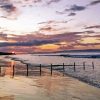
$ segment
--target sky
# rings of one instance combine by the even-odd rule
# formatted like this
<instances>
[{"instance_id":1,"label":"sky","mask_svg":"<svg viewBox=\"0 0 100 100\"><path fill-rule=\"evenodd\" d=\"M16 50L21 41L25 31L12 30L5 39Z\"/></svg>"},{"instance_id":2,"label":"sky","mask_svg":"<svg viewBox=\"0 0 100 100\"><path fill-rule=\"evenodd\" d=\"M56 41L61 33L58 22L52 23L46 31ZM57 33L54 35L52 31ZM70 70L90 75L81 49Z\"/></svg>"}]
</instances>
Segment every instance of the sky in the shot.
<instances>
[{"instance_id":1,"label":"sky","mask_svg":"<svg viewBox=\"0 0 100 100\"><path fill-rule=\"evenodd\" d=\"M0 0L0 52L9 52L24 53L45 52L63 51L68 50L75 50L96 49L100 49L100 0Z\"/></svg>"}]
</instances>

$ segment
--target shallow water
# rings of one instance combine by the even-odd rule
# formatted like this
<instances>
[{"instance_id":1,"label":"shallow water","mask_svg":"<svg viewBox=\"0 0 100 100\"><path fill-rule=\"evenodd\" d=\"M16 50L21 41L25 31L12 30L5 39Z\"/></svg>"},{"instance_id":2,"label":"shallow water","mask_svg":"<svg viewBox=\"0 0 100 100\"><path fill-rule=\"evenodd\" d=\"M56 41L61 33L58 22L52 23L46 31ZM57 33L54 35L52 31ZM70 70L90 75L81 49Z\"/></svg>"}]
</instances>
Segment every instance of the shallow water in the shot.
<instances>
[{"instance_id":1,"label":"shallow water","mask_svg":"<svg viewBox=\"0 0 100 100\"><path fill-rule=\"evenodd\" d=\"M70 57L66 58L68 57L56 56L43 56L42 54L42 56L30 54L25 54L27 55L14 55L9 57L15 58L13 59L18 61L21 60L24 62L34 64L34 65L39 64L45 65L56 64L63 64L61 63L70 64L74 64L72 63L76 62L76 64L82 65L84 61L85 62L86 62L87 65L91 65L92 62L94 62L96 66L98 65L99 67L100 63L100 59L98 58L95 59L91 58L72 58Z\"/></svg>"},{"instance_id":2,"label":"shallow water","mask_svg":"<svg viewBox=\"0 0 100 100\"><path fill-rule=\"evenodd\" d=\"M42 64L42 68L44 66L49 66L47 65L51 66L49 65L54 64L58 65L58 64L62 65L64 63L65 65L69 65L69 66L65 66L65 71L64 73L68 75L72 76L92 85L100 88L100 58L75 58L58 56L46 56L48 55L44 56L43 54L37 55L39 54L28 54L24 55L17 55L9 56L12 58L17 61L21 61L22 63L26 63L31 64L36 66L37 65ZM88 55L86 54L90 55L92 54L95 55L100 54L100 53L88 53L84 52L86 53L81 53L83 55ZM53 69L58 69L56 70L60 71L62 70L58 70L60 67L60 69L63 67L61 66L58 67L57 65L57 68L53 67ZM74 70L74 61L76 66L76 68L75 72ZM83 62L85 62L85 70L83 67ZM92 61L94 64L94 68L93 70ZM79 53L75 53L78 55L81 54ZM74 53L69 53L72 54L76 54ZM71 64L73 66L70 66ZM56 53L55 55L57 55Z\"/></svg>"}]
</instances>

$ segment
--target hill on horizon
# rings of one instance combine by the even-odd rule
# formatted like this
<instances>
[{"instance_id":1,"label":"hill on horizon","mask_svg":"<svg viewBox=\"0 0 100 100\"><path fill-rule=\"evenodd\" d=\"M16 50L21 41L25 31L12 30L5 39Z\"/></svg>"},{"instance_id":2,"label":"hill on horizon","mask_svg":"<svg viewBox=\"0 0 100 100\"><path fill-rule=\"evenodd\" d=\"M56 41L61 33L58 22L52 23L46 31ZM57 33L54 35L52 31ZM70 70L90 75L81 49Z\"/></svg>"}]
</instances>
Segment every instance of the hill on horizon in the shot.
<instances>
[{"instance_id":1,"label":"hill on horizon","mask_svg":"<svg viewBox=\"0 0 100 100\"><path fill-rule=\"evenodd\" d=\"M4 52L0 52L0 55L13 55L13 53Z\"/></svg>"}]
</instances>

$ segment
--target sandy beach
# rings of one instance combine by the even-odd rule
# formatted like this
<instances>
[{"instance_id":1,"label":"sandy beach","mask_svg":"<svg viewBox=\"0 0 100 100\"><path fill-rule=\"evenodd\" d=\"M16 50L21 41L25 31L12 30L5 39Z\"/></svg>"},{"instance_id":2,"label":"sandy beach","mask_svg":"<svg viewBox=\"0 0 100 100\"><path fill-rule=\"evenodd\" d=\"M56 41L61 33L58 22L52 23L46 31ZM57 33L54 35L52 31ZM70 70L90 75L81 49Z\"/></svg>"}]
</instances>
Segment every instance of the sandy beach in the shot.
<instances>
[{"instance_id":1,"label":"sandy beach","mask_svg":"<svg viewBox=\"0 0 100 100\"><path fill-rule=\"evenodd\" d=\"M13 78L8 76L4 76L6 77L0 77L0 100L100 100L100 89L97 88L81 82L77 80L70 77L54 76L41 76L26 77L21 76L19 77L17 76Z\"/></svg>"},{"instance_id":2,"label":"sandy beach","mask_svg":"<svg viewBox=\"0 0 100 100\"><path fill-rule=\"evenodd\" d=\"M2 63L9 64L6 66L8 67L2 67L1 71L2 71L0 79L0 100L100 100L100 89L82 82L77 79L71 78L73 77L68 77L67 75L63 76L63 73L61 73L57 71L53 71L53 75L51 77L50 73L50 70L48 69L42 68L42 76L40 76L38 68L34 67L30 68L29 72L29 76L27 78L26 75L26 65L22 64L20 66L20 62L16 62L15 72L15 76L13 78L12 73L12 67L13 66L9 65L10 60L4 58L3 60L2 58ZM6 61L3 61L4 60ZM7 62L8 60L8 63Z\"/></svg>"}]
</instances>

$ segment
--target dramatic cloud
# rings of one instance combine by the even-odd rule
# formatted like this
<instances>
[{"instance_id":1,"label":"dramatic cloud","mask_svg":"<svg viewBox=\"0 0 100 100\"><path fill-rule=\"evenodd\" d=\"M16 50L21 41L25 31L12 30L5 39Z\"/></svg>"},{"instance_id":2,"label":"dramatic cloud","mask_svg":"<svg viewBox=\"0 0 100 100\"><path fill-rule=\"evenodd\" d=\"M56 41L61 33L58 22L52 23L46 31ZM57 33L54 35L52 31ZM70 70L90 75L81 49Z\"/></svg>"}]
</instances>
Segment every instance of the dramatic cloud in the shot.
<instances>
[{"instance_id":1,"label":"dramatic cloud","mask_svg":"<svg viewBox=\"0 0 100 100\"><path fill-rule=\"evenodd\" d=\"M77 14L73 12L72 12L67 16L75 16Z\"/></svg>"},{"instance_id":2,"label":"dramatic cloud","mask_svg":"<svg viewBox=\"0 0 100 100\"><path fill-rule=\"evenodd\" d=\"M24 52L39 51L50 51L57 50L78 49L85 49L89 48L96 49L100 48L99 46L100 42L99 44L100 39L97 37L100 37L99 13L99 6L100 0L0 0L0 47L0 51L6 50L7 51L20 51ZM94 7L93 6L93 5L98 5Z\"/></svg>"},{"instance_id":3,"label":"dramatic cloud","mask_svg":"<svg viewBox=\"0 0 100 100\"><path fill-rule=\"evenodd\" d=\"M89 6L100 4L100 0L96 0L91 2L90 2Z\"/></svg>"},{"instance_id":4,"label":"dramatic cloud","mask_svg":"<svg viewBox=\"0 0 100 100\"><path fill-rule=\"evenodd\" d=\"M16 7L13 6L13 4L3 4L5 5L1 5L1 8L6 11L11 13L12 12L16 10Z\"/></svg>"},{"instance_id":5,"label":"dramatic cloud","mask_svg":"<svg viewBox=\"0 0 100 100\"><path fill-rule=\"evenodd\" d=\"M27 6L32 7L36 4L37 6L37 4L48 5L46 6L53 4L55 4L61 1L62 0L17 0L13 2L15 3L22 6L22 7L26 7ZM12 1L13 1L14 0L12 0Z\"/></svg>"},{"instance_id":6,"label":"dramatic cloud","mask_svg":"<svg viewBox=\"0 0 100 100\"><path fill-rule=\"evenodd\" d=\"M40 25L39 32L45 33L46 35L46 31L47 32L51 34L55 33L56 34L60 34L62 31L62 33L66 31L67 29L67 24L74 19L71 19L67 20L63 20L59 21L61 20L57 21L55 20L51 20L44 22L37 23Z\"/></svg>"},{"instance_id":7,"label":"dramatic cloud","mask_svg":"<svg viewBox=\"0 0 100 100\"><path fill-rule=\"evenodd\" d=\"M74 11L72 12L78 11L82 11L86 9L86 7L84 6L73 5L69 8L65 9L65 11Z\"/></svg>"},{"instance_id":8,"label":"dramatic cloud","mask_svg":"<svg viewBox=\"0 0 100 100\"><path fill-rule=\"evenodd\" d=\"M0 34L0 40L6 40L7 38L7 34L1 33Z\"/></svg>"},{"instance_id":9,"label":"dramatic cloud","mask_svg":"<svg viewBox=\"0 0 100 100\"><path fill-rule=\"evenodd\" d=\"M96 25L92 26L88 26L84 28L86 29L92 29L93 28L100 29L100 25Z\"/></svg>"},{"instance_id":10,"label":"dramatic cloud","mask_svg":"<svg viewBox=\"0 0 100 100\"><path fill-rule=\"evenodd\" d=\"M34 0L31 2L38 3L42 2L42 0ZM26 0L24 1L29 1L27 0Z\"/></svg>"},{"instance_id":11,"label":"dramatic cloud","mask_svg":"<svg viewBox=\"0 0 100 100\"><path fill-rule=\"evenodd\" d=\"M10 50L13 51L20 52L20 50L23 52L31 52L35 51L38 52L36 51L42 52L48 50L54 51L53 50L53 49L55 50L59 50L74 49L78 48L78 49L83 46L85 48L87 47L85 46L99 45L100 43L97 41L100 41L100 38L97 38L100 36L99 34L94 36L88 36L90 35L85 36L84 37L84 32L66 32L62 34L49 35L45 35L40 33L34 34L21 35L10 37L8 37L6 42L2 42L0 43L0 47L3 47L0 50L3 50L3 48L7 48L4 50L8 50L8 48L10 52ZM11 42L10 40L14 41L16 42ZM7 36L3 36L1 37L5 37ZM81 35L82 33L83 35ZM92 43L91 41L92 39ZM23 50L24 49L26 50Z\"/></svg>"},{"instance_id":12,"label":"dramatic cloud","mask_svg":"<svg viewBox=\"0 0 100 100\"><path fill-rule=\"evenodd\" d=\"M60 2L62 0L50 0L46 2L48 3L46 4L51 5L49 4Z\"/></svg>"},{"instance_id":13,"label":"dramatic cloud","mask_svg":"<svg viewBox=\"0 0 100 100\"><path fill-rule=\"evenodd\" d=\"M51 40L35 40L31 41L23 42L9 43L6 42L0 43L0 47L11 46L39 46L39 45L53 43L57 42L59 41Z\"/></svg>"},{"instance_id":14,"label":"dramatic cloud","mask_svg":"<svg viewBox=\"0 0 100 100\"><path fill-rule=\"evenodd\" d=\"M56 14L63 15L61 14L66 14L66 12L64 11L56 11Z\"/></svg>"},{"instance_id":15,"label":"dramatic cloud","mask_svg":"<svg viewBox=\"0 0 100 100\"><path fill-rule=\"evenodd\" d=\"M68 8L68 5L67 8L64 9L63 11L56 11L57 14L62 15L62 14L68 14L68 16L75 16L77 14L76 12L79 12L79 11L84 11L85 9L87 9L87 6L80 6L80 5L76 5L76 4L72 5ZM70 13L69 12L70 12ZM68 13L69 13L69 14Z\"/></svg>"},{"instance_id":16,"label":"dramatic cloud","mask_svg":"<svg viewBox=\"0 0 100 100\"><path fill-rule=\"evenodd\" d=\"M53 28L49 26L47 27L40 28L40 31L53 31L57 30Z\"/></svg>"},{"instance_id":17,"label":"dramatic cloud","mask_svg":"<svg viewBox=\"0 0 100 100\"><path fill-rule=\"evenodd\" d=\"M48 25L53 24L62 24L70 22L72 19L69 20L65 21L67 20L63 21L65 20L59 21L51 20L44 22L37 23L40 24L44 24Z\"/></svg>"},{"instance_id":18,"label":"dramatic cloud","mask_svg":"<svg viewBox=\"0 0 100 100\"><path fill-rule=\"evenodd\" d=\"M13 19L17 17L18 13L18 10L16 6L13 6L15 5L11 2L9 1L11 0L1 0L0 3L0 10L1 10L3 14L4 15L0 17L5 18L13 18Z\"/></svg>"},{"instance_id":19,"label":"dramatic cloud","mask_svg":"<svg viewBox=\"0 0 100 100\"><path fill-rule=\"evenodd\" d=\"M37 46L47 44L51 44L64 41L71 42L71 41L75 41L81 37L77 35L79 33L77 32L73 32L75 33L70 32L72 33L68 33L53 35L39 35L41 34L37 35L33 35L29 34L31 35L21 36L11 37L8 39L8 42L6 42L0 43L1 48L2 47L9 46ZM17 42L9 42L9 40L10 39L13 38L11 39Z\"/></svg>"},{"instance_id":20,"label":"dramatic cloud","mask_svg":"<svg viewBox=\"0 0 100 100\"><path fill-rule=\"evenodd\" d=\"M10 0L17 4L22 4L26 6L27 5L34 4L35 3L39 3L43 1L44 0L17 0L13 1L15 0Z\"/></svg>"}]
</instances>

